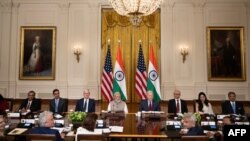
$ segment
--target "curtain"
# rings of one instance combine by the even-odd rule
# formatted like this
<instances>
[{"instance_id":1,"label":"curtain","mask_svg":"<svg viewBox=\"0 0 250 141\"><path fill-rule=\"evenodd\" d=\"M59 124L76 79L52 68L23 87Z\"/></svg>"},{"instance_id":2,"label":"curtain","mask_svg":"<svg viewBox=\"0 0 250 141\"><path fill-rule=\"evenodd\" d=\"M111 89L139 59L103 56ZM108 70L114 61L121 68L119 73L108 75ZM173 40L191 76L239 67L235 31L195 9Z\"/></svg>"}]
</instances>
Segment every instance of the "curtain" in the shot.
<instances>
[{"instance_id":1,"label":"curtain","mask_svg":"<svg viewBox=\"0 0 250 141\"><path fill-rule=\"evenodd\" d=\"M148 69L149 49L150 44L154 47L154 51L155 55L158 60L158 69L160 72L160 14L160 10L158 10L149 16L143 18L142 22L141 22L140 26L136 27L131 24L128 17L119 15L112 9L102 9L101 38L101 67L100 74L103 68L108 47L108 40L110 40L111 53L113 69L114 67L117 51L118 45L118 40L120 40L121 49L124 65L128 98L126 102L139 102L140 98L135 90L135 78L137 62L139 49L139 40L142 40L142 45L146 67Z\"/></svg>"}]
</instances>

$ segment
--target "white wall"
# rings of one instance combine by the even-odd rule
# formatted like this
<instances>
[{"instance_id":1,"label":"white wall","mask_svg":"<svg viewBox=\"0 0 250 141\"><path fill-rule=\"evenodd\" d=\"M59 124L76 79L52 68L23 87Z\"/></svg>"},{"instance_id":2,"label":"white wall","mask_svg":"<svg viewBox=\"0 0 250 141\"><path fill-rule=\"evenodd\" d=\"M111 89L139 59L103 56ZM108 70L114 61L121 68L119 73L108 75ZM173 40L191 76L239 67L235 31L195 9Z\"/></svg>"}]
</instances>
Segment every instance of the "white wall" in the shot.
<instances>
[{"instance_id":1,"label":"white wall","mask_svg":"<svg viewBox=\"0 0 250 141\"><path fill-rule=\"evenodd\" d=\"M73 98L81 98L83 89L89 88L92 94L95 99L100 99L100 77L102 66L100 66L101 38L101 7L109 5L107 0L0 0L0 93L7 97L21 98L26 97L26 93L31 89L35 90L40 98L52 98L51 92L55 88L59 88L61 92L62 97ZM211 82L207 80L207 61L206 26L244 26L245 30L245 39L247 72L249 69L248 55L250 51L247 47L249 41L247 40L250 24L250 3L245 0L165 0L161 8L161 87L163 98L166 99L172 98L172 93L175 88L181 89L183 99L192 99L196 98L199 91L203 91L207 93L210 99L225 99L229 89L237 93L238 99L245 100L250 99L249 91L250 91L249 75L247 74L247 81L241 82ZM57 26L56 47L56 79L51 81L37 81L19 80L20 32L20 26ZM182 63L182 57L179 52L179 44L185 44L189 46L190 52L185 63ZM73 47L78 44L82 46L83 53L80 57L80 62L77 64L76 57L73 53Z\"/></svg>"}]
</instances>

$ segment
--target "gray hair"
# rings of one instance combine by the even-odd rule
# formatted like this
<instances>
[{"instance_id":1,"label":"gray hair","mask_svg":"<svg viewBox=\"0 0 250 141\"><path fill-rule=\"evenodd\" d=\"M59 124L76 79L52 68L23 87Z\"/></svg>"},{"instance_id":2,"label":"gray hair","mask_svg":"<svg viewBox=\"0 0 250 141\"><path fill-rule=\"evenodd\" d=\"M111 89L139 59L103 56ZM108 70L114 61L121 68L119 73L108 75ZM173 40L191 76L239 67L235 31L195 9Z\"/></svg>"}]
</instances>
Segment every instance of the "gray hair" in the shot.
<instances>
[{"instance_id":1,"label":"gray hair","mask_svg":"<svg viewBox=\"0 0 250 141\"><path fill-rule=\"evenodd\" d=\"M41 113L40 112L39 119L39 126L42 127L46 127L46 122L49 115L52 115L53 117L53 113L49 111L45 111Z\"/></svg>"},{"instance_id":2,"label":"gray hair","mask_svg":"<svg viewBox=\"0 0 250 141\"><path fill-rule=\"evenodd\" d=\"M191 119L189 120L196 122L196 119L195 114L191 113L184 113L183 118L187 119Z\"/></svg>"}]
</instances>

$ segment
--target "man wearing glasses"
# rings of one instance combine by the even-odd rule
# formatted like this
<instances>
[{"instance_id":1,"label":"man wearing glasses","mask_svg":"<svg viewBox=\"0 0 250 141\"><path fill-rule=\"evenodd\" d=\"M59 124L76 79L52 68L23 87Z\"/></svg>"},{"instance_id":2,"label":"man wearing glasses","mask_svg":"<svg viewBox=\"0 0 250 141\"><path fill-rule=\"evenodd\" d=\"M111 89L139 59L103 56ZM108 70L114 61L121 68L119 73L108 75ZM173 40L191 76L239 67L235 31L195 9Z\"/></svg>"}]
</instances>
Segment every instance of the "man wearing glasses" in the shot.
<instances>
[{"instance_id":1,"label":"man wearing glasses","mask_svg":"<svg viewBox=\"0 0 250 141\"><path fill-rule=\"evenodd\" d=\"M90 93L88 89L86 90L84 90L83 94L83 98L77 101L76 108L75 106L75 111L81 111L91 113L95 112L95 100L90 98L88 97L90 97Z\"/></svg>"},{"instance_id":2,"label":"man wearing glasses","mask_svg":"<svg viewBox=\"0 0 250 141\"><path fill-rule=\"evenodd\" d=\"M21 104L19 108L19 110L21 110L23 112L28 112L26 111L34 112L39 111L41 108L41 103L40 99L36 99L35 96L36 93L32 90L28 92L28 98L24 99Z\"/></svg>"}]
</instances>

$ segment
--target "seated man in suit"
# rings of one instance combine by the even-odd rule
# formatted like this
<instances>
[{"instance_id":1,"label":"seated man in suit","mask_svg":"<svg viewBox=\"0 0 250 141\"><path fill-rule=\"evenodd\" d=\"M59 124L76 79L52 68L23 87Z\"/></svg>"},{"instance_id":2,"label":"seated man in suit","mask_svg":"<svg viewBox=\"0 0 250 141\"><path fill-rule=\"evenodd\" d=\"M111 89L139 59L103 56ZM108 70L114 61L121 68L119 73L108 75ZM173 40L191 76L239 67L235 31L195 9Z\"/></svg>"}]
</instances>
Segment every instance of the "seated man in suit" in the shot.
<instances>
[{"instance_id":1,"label":"seated man in suit","mask_svg":"<svg viewBox=\"0 0 250 141\"><path fill-rule=\"evenodd\" d=\"M183 125L183 129L181 129L180 133L184 135L190 136L201 135L205 135L203 130L202 127L196 124L196 119L195 114L191 113L184 113L182 120Z\"/></svg>"},{"instance_id":2,"label":"seated man in suit","mask_svg":"<svg viewBox=\"0 0 250 141\"><path fill-rule=\"evenodd\" d=\"M187 113L188 111L186 102L184 100L180 99L181 93L179 90L175 90L173 96L174 94L174 99L169 100L168 105L168 113Z\"/></svg>"},{"instance_id":3,"label":"seated man in suit","mask_svg":"<svg viewBox=\"0 0 250 141\"><path fill-rule=\"evenodd\" d=\"M126 104L125 102L121 100L121 96L119 92L115 92L114 96L113 100L114 99L113 101L109 102L108 108L107 111L119 112L123 111L126 115L128 113L128 109Z\"/></svg>"},{"instance_id":4,"label":"seated man in suit","mask_svg":"<svg viewBox=\"0 0 250 141\"><path fill-rule=\"evenodd\" d=\"M235 92L232 92L232 91L228 93L228 99L230 100L225 101L222 105L222 113L225 114L237 114L244 115L245 113L244 107L243 106L240 102L236 101L236 96Z\"/></svg>"},{"instance_id":5,"label":"seated man in suit","mask_svg":"<svg viewBox=\"0 0 250 141\"><path fill-rule=\"evenodd\" d=\"M90 93L88 89L86 90L84 90L83 94L83 98L77 101L76 108L75 106L75 111L81 111L90 113L95 112L95 100L90 98L89 99Z\"/></svg>"},{"instance_id":6,"label":"seated man in suit","mask_svg":"<svg viewBox=\"0 0 250 141\"><path fill-rule=\"evenodd\" d=\"M40 112L39 119L39 127L36 127L30 130L29 133L30 134L54 134L56 137L56 141L62 141L65 139L63 139L65 135L64 133L59 134L58 130L54 129L52 129L50 128L54 126L54 124L53 113L49 111L45 111L41 113Z\"/></svg>"},{"instance_id":7,"label":"seated man in suit","mask_svg":"<svg viewBox=\"0 0 250 141\"><path fill-rule=\"evenodd\" d=\"M66 110L68 105L66 105L66 103L65 99L64 99L60 97L60 93L58 89L54 89L53 91L54 99L53 98L50 102L50 111L54 113L64 114L62 113L67 112Z\"/></svg>"},{"instance_id":8,"label":"seated man in suit","mask_svg":"<svg viewBox=\"0 0 250 141\"><path fill-rule=\"evenodd\" d=\"M140 104L139 111L160 111L160 104L157 102L153 100L153 92L151 91L147 91L147 98L146 100L142 100Z\"/></svg>"},{"instance_id":9,"label":"seated man in suit","mask_svg":"<svg viewBox=\"0 0 250 141\"><path fill-rule=\"evenodd\" d=\"M30 110L31 112L35 112L40 110L41 108L41 103L40 99L36 99L35 96L36 93L33 91L29 91L28 94L28 98L23 100L19 108L19 110L23 111L21 112L27 112L25 111Z\"/></svg>"}]
</instances>

